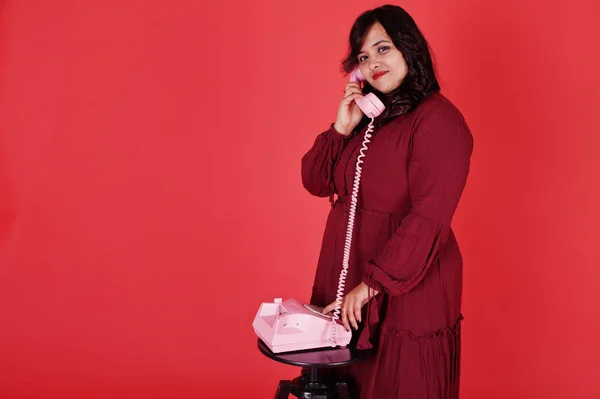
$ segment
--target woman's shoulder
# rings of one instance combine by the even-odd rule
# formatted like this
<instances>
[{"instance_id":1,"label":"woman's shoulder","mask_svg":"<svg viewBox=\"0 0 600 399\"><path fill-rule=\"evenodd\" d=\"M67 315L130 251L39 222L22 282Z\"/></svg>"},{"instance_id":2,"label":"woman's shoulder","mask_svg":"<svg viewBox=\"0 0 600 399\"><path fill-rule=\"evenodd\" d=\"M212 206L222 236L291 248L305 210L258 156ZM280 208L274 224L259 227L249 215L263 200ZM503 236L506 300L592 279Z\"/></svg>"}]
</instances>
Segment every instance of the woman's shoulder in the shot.
<instances>
[{"instance_id":1,"label":"woman's shoulder","mask_svg":"<svg viewBox=\"0 0 600 399\"><path fill-rule=\"evenodd\" d=\"M468 129L465 119L462 113L454 103L441 93L437 92L428 96L417 106L413 112L413 130L418 130L423 127L433 128L437 125L442 125L446 126L451 125L460 126Z\"/></svg>"},{"instance_id":2,"label":"woman's shoulder","mask_svg":"<svg viewBox=\"0 0 600 399\"><path fill-rule=\"evenodd\" d=\"M446 117L464 119L462 113L455 104L440 92L436 92L425 98L414 110L415 117L426 118L444 118Z\"/></svg>"},{"instance_id":3,"label":"woman's shoulder","mask_svg":"<svg viewBox=\"0 0 600 399\"><path fill-rule=\"evenodd\" d=\"M427 132L443 130L448 130L448 128L456 128L452 130L457 130L469 132L468 126L462 113L454 103L441 93L437 92L430 95L421 101L419 105L408 114L401 115L395 118L388 124L387 128L396 131L409 131L411 136Z\"/></svg>"}]
</instances>

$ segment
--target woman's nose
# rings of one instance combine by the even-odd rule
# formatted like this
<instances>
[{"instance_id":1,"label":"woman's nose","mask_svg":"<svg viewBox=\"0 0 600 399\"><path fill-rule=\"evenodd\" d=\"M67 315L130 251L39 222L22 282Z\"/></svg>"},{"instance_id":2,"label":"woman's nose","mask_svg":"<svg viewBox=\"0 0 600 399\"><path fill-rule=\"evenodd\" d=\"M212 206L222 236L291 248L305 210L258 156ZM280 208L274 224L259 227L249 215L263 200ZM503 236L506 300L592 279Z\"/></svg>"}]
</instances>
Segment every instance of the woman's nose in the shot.
<instances>
[{"instance_id":1,"label":"woman's nose","mask_svg":"<svg viewBox=\"0 0 600 399\"><path fill-rule=\"evenodd\" d=\"M379 68L380 66L380 62L377 60L371 60L370 64L369 66L371 70L375 70Z\"/></svg>"}]
</instances>

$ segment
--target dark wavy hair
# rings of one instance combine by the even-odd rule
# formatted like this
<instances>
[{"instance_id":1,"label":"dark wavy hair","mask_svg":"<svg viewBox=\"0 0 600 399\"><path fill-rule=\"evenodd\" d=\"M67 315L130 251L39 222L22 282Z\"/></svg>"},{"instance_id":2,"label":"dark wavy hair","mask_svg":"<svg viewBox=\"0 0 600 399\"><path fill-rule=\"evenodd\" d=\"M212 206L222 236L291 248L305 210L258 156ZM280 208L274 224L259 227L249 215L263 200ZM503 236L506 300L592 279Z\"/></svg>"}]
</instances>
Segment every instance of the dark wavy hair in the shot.
<instances>
[{"instance_id":1,"label":"dark wavy hair","mask_svg":"<svg viewBox=\"0 0 600 399\"><path fill-rule=\"evenodd\" d=\"M385 5L365 12L358 17L352 27L349 38L349 53L342 63L342 71L348 73L358 66L358 56L369 30L375 23L379 22L391 38L394 45L402 54L408 66L407 75L400 86L392 92L385 94L378 91L365 80L364 84L363 93L373 92L384 102L386 109L376 120L376 125L380 126L385 124L395 117L408 113L415 109L427 96L440 91L440 86L436 76L428 43L413 19L402 7L391 5ZM354 132L361 129L371 120L365 116Z\"/></svg>"}]
</instances>

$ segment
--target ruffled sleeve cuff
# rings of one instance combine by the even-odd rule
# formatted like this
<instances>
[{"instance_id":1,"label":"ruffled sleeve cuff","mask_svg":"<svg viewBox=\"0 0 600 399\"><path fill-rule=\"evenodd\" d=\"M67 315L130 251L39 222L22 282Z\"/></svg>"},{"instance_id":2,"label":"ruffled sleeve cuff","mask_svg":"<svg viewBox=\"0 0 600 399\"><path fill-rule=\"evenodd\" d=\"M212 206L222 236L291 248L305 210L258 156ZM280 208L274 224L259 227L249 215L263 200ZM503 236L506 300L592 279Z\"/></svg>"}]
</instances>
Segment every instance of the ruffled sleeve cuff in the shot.
<instances>
[{"instance_id":1,"label":"ruffled sleeve cuff","mask_svg":"<svg viewBox=\"0 0 600 399\"><path fill-rule=\"evenodd\" d=\"M388 243L384 250L377 258L366 263L363 280L368 286L391 295L400 295L412 289L423 279L431 264L435 259L446 242L449 235L449 227L437 220L421 216L411 212L405 218L395 232L394 236Z\"/></svg>"},{"instance_id":2,"label":"ruffled sleeve cuff","mask_svg":"<svg viewBox=\"0 0 600 399\"><path fill-rule=\"evenodd\" d=\"M350 139L353 135L344 135L337 131L334 127L334 123L331 123L329 129L325 132L329 135L335 139L333 140L346 140Z\"/></svg>"}]
</instances>

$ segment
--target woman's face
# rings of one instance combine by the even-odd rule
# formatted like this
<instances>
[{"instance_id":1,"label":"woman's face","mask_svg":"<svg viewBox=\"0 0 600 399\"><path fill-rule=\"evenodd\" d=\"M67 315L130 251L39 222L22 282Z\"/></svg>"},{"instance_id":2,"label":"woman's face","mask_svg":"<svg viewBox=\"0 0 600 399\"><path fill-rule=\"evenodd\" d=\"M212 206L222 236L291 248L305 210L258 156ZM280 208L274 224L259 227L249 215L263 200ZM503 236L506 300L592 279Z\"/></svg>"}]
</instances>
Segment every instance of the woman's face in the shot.
<instances>
[{"instance_id":1,"label":"woman's face","mask_svg":"<svg viewBox=\"0 0 600 399\"><path fill-rule=\"evenodd\" d=\"M375 23L368 32L361 50L357 57L359 64L360 71L366 79L374 88L383 93L388 93L399 87L408 73L408 67L402 53L397 49L381 24Z\"/></svg>"}]
</instances>

